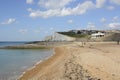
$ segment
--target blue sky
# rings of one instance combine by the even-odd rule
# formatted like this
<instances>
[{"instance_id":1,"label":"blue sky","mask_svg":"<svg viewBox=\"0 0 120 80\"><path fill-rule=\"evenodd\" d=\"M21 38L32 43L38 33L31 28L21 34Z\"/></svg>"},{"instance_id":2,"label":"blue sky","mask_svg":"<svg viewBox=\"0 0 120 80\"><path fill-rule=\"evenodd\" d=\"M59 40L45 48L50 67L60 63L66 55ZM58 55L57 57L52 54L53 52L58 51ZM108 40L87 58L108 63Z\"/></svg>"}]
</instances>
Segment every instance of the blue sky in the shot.
<instances>
[{"instance_id":1,"label":"blue sky","mask_svg":"<svg viewBox=\"0 0 120 80\"><path fill-rule=\"evenodd\" d=\"M0 0L0 41L36 41L43 40L45 36L51 35L53 32L60 31L65 31L73 29L100 29L104 30L109 29L120 29L120 0L18 0Z\"/></svg>"}]
</instances>

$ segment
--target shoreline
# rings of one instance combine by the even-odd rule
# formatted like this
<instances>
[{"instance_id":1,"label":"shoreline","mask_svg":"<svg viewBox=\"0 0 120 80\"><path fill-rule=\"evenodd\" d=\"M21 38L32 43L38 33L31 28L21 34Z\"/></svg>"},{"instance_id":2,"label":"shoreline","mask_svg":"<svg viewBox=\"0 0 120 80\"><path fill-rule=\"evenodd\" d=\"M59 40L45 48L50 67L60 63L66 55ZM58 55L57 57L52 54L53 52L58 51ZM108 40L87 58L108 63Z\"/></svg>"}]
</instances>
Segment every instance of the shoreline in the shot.
<instances>
[{"instance_id":1,"label":"shoreline","mask_svg":"<svg viewBox=\"0 0 120 80\"><path fill-rule=\"evenodd\" d=\"M31 69L25 72L18 80L48 80L46 79L53 80L75 80L73 79L78 80L83 79L92 80L120 80L120 64L118 61L120 57L117 55L120 55L120 54L117 54L120 52L119 47L119 45L116 45L116 42L106 42L96 43L98 42L92 43L87 43L87 45L83 46L82 46L81 42L74 42L76 43L66 45L58 46L60 47L55 47L54 54L48 58L40 62L36 63L36 65ZM76 72L79 71L81 72ZM72 75L70 74L73 73ZM74 79L77 78L79 79ZM115 54L112 54L113 53Z\"/></svg>"},{"instance_id":2,"label":"shoreline","mask_svg":"<svg viewBox=\"0 0 120 80\"><path fill-rule=\"evenodd\" d=\"M22 73L16 80L18 80L24 76L24 74L25 74L29 71L30 71L35 68L39 65L44 61L47 60L55 54L54 49L53 50L53 54L51 56L44 58L46 59L40 60L37 62L35 64L24 71Z\"/></svg>"},{"instance_id":3,"label":"shoreline","mask_svg":"<svg viewBox=\"0 0 120 80\"><path fill-rule=\"evenodd\" d=\"M31 67L30 69L27 69L25 72L24 71L22 75L20 75L20 77L19 76L17 80L26 80L28 76L30 76L31 77L31 75L33 76L33 75L35 75L36 73L40 71L35 72L35 74L32 73L33 71L35 71L37 68L40 68L40 67L45 67L43 66L45 64L46 65L50 64L48 62L51 62L51 60L53 60L55 58L56 59L55 57L58 56L59 54L57 54L54 49L53 55L50 56L50 57L48 57L41 61L41 60L37 62L36 63L33 67ZM47 62L48 64L46 64ZM32 74L31 73L32 73ZM30 74L30 75L29 75Z\"/></svg>"}]
</instances>

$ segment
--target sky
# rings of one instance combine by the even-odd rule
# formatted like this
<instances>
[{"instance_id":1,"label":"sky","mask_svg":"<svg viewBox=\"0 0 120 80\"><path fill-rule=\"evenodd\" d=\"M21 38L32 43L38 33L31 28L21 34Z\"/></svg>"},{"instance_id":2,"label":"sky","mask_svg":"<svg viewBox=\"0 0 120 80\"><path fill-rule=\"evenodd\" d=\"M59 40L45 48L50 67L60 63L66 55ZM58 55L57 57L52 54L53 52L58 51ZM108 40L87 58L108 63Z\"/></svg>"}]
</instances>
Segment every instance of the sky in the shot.
<instances>
[{"instance_id":1,"label":"sky","mask_svg":"<svg viewBox=\"0 0 120 80\"><path fill-rule=\"evenodd\" d=\"M0 41L37 41L44 40L44 37L53 34L54 32L63 31L73 30L80 29L93 29L105 30L116 29L120 29L120 0L0 0Z\"/></svg>"}]
</instances>

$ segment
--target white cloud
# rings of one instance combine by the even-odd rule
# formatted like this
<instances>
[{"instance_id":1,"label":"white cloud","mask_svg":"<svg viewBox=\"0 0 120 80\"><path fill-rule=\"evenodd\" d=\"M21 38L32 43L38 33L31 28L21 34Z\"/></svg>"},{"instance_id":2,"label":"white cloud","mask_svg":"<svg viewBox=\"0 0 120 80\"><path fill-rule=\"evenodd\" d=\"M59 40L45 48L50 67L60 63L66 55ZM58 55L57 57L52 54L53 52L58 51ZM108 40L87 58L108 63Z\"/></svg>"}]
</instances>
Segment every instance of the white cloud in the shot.
<instances>
[{"instance_id":1,"label":"white cloud","mask_svg":"<svg viewBox=\"0 0 120 80\"><path fill-rule=\"evenodd\" d=\"M120 0L110 0L110 2L115 4L120 5Z\"/></svg>"},{"instance_id":2,"label":"white cloud","mask_svg":"<svg viewBox=\"0 0 120 80\"><path fill-rule=\"evenodd\" d=\"M28 30L26 29L20 29L19 32L23 34L28 32Z\"/></svg>"},{"instance_id":3,"label":"white cloud","mask_svg":"<svg viewBox=\"0 0 120 80\"><path fill-rule=\"evenodd\" d=\"M103 7L106 1L107 0L96 0L96 7L99 8Z\"/></svg>"},{"instance_id":4,"label":"white cloud","mask_svg":"<svg viewBox=\"0 0 120 80\"><path fill-rule=\"evenodd\" d=\"M103 23L107 22L105 21L107 20L103 17L100 21Z\"/></svg>"},{"instance_id":5,"label":"white cloud","mask_svg":"<svg viewBox=\"0 0 120 80\"><path fill-rule=\"evenodd\" d=\"M112 23L108 24L108 27L111 28L120 28L120 23Z\"/></svg>"},{"instance_id":6,"label":"white cloud","mask_svg":"<svg viewBox=\"0 0 120 80\"><path fill-rule=\"evenodd\" d=\"M32 8L29 8L26 10L32 12L33 11Z\"/></svg>"},{"instance_id":7,"label":"white cloud","mask_svg":"<svg viewBox=\"0 0 120 80\"><path fill-rule=\"evenodd\" d=\"M34 30L35 33L40 33L40 30Z\"/></svg>"},{"instance_id":8,"label":"white cloud","mask_svg":"<svg viewBox=\"0 0 120 80\"><path fill-rule=\"evenodd\" d=\"M26 0L26 3L29 4L33 4L35 2L32 0Z\"/></svg>"},{"instance_id":9,"label":"white cloud","mask_svg":"<svg viewBox=\"0 0 120 80\"><path fill-rule=\"evenodd\" d=\"M71 2L75 0L39 0L39 4L38 2L39 5L44 7L48 9L55 9L62 8L69 4Z\"/></svg>"},{"instance_id":10,"label":"white cloud","mask_svg":"<svg viewBox=\"0 0 120 80\"><path fill-rule=\"evenodd\" d=\"M107 6L106 9L110 10L114 10L116 8L113 6Z\"/></svg>"},{"instance_id":11,"label":"white cloud","mask_svg":"<svg viewBox=\"0 0 120 80\"><path fill-rule=\"evenodd\" d=\"M95 5L91 2L93 1L85 1L84 3L80 4L79 3L76 7L72 8L68 8L56 9L50 9L45 11L35 10L29 9L30 14L28 15L33 18L39 17L43 17L46 18L54 16L62 16L75 15L81 15L85 13L90 9L93 9Z\"/></svg>"},{"instance_id":12,"label":"white cloud","mask_svg":"<svg viewBox=\"0 0 120 80\"><path fill-rule=\"evenodd\" d=\"M53 28L52 26L50 29L51 31L55 29Z\"/></svg>"},{"instance_id":13,"label":"white cloud","mask_svg":"<svg viewBox=\"0 0 120 80\"><path fill-rule=\"evenodd\" d=\"M73 23L73 20L68 20L68 23Z\"/></svg>"},{"instance_id":14,"label":"white cloud","mask_svg":"<svg viewBox=\"0 0 120 80\"><path fill-rule=\"evenodd\" d=\"M3 24L11 24L15 22L17 20L14 18L10 18L4 22L0 23Z\"/></svg>"},{"instance_id":15,"label":"white cloud","mask_svg":"<svg viewBox=\"0 0 120 80\"><path fill-rule=\"evenodd\" d=\"M114 17L113 17L112 21L116 22L120 19L118 18L120 17L116 16Z\"/></svg>"},{"instance_id":16,"label":"white cloud","mask_svg":"<svg viewBox=\"0 0 120 80\"><path fill-rule=\"evenodd\" d=\"M71 3L75 4L73 2L77 0L38 0L38 4L41 8L42 6L42 10L34 10L30 8L28 10L30 14L28 15L33 18L40 17L46 18L56 16L62 16L77 15L81 15L86 13L89 9L98 8L105 8L109 10L111 10L115 9L115 7L110 5L111 4L107 4L107 2L109 3L113 3L119 5L120 5L120 0L95 0L95 4L93 1L94 0L83 0L85 1L77 4L79 5L75 6L75 5L71 7L69 5L73 4ZM34 3L34 1L32 0L26 0L27 3L30 4Z\"/></svg>"},{"instance_id":17,"label":"white cloud","mask_svg":"<svg viewBox=\"0 0 120 80\"><path fill-rule=\"evenodd\" d=\"M92 30L96 28L95 24L91 22L89 22L87 26L87 30L88 29Z\"/></svg>"}]
</instances>

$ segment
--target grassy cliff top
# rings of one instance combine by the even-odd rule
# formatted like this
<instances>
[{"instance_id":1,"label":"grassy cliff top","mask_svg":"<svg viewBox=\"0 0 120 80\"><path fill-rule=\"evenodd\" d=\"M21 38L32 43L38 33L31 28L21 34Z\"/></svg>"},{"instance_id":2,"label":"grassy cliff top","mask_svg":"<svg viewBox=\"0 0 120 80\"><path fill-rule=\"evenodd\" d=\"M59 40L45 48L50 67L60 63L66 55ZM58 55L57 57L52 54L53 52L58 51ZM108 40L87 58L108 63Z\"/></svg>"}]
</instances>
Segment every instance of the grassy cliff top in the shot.
<instances>
[{"instance_id":1,"label":"grassy cliff top","mask_svg":"<svg viewBox=\"0 0 120 80\"><path fill-rule=\"evenodd\" d=\"M77 34L73 32L58 32L58 33L72 37L79 38L85 38L89 36L88 34Z\"/></svg>"}]
</instances>

